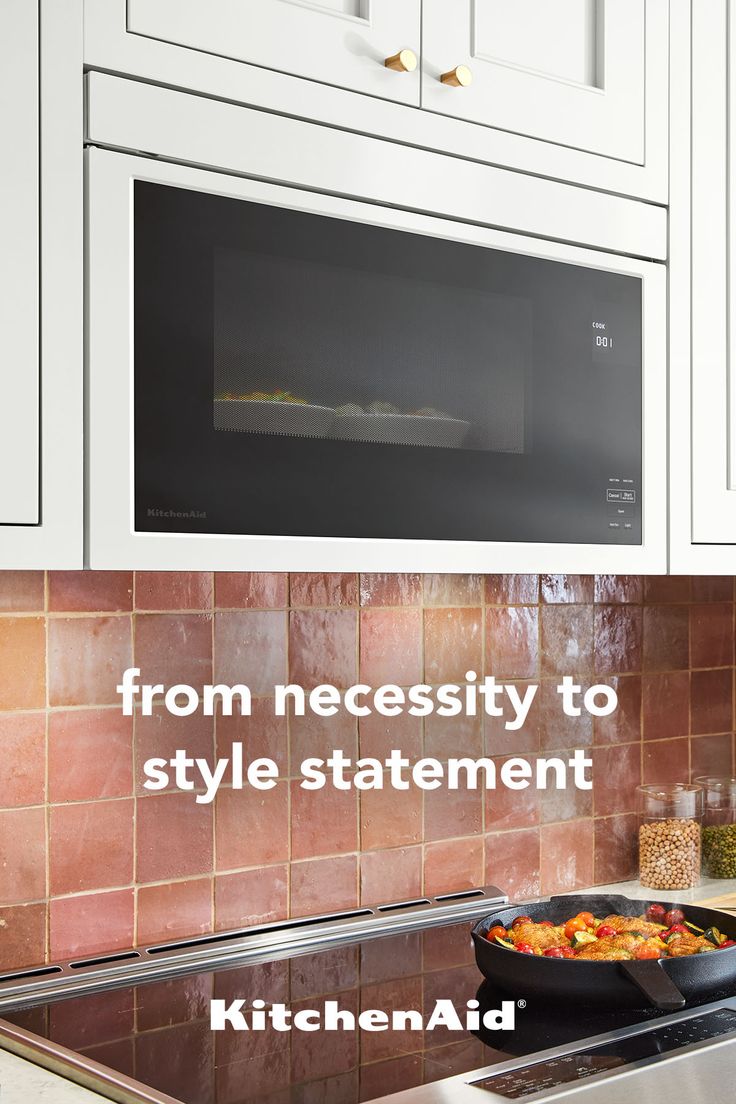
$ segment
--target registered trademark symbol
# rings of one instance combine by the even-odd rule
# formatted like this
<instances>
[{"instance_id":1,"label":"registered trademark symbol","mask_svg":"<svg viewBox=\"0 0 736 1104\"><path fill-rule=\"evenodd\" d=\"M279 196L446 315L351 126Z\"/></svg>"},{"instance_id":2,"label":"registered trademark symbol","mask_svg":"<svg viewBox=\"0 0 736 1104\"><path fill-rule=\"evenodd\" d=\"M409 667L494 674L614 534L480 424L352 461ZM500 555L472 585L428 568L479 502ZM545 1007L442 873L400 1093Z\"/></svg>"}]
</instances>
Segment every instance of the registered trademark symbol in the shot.
<instances>
[{"instance_id":1,"label":"registered trademark symbol","mask_svg":"<svg viewBox=\"0 0 736 1104\"><path fill-rule=\"evenodd\" d=\"M526 1008L527 1003L525 999L519 999L517 1002L517 1008L522 1009Z\"/></svg>"}]
</instances>

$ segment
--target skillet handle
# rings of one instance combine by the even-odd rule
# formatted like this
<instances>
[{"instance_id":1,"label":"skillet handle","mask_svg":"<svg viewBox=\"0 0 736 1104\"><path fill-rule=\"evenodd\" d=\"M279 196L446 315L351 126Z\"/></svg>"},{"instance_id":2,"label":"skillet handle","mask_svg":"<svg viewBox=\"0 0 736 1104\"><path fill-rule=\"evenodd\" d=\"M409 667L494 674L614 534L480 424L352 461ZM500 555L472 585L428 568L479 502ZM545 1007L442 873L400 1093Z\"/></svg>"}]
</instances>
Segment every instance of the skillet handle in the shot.
<instances>
[{"instance_id":1,"label":"skillet handle","mask_svg":"<svg viewBox=\"0 0 736 1104\"><path fill-rule=\"evenodd\" d=\"M627 960L618 962L620 969L628 978L647 998L654 1007L664 1011L673 1011L678 1010L685 1006L686 1002L685 998L657 959L648 960Z\"/></svg>"}]
</instances>

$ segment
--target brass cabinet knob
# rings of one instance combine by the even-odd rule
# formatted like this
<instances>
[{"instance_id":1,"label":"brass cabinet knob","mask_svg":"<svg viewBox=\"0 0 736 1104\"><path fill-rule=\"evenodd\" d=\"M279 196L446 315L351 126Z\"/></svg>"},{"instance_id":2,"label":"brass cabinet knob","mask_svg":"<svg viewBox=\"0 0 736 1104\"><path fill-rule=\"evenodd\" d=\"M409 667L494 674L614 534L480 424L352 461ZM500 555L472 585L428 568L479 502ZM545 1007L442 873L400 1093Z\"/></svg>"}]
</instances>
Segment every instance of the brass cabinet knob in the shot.
<instances>
[{"instance_id":1,"label":"brass cabinet knob","mask_svg":"<svg viewBox=\"0 0 736 1104\"><path fill-rule=\"evenodd\" d=\"M465 65L460 65L452 70L442 74L440 80L443 84L455 87L468 87L472 82L472 73L469 67Z\"/></svg>"},{"instance_id":2,"label":"brass cabinet knob","mask_svg":"<svg viewBox=\"0 0 736 1104\"><path fill-rule=\"evenodd\" d=\"M418 63L416 54L410 49L403 49L394 55L385 59L384 66L398 73L412 73L416 68Z\"/></svg>"}]
</instances>

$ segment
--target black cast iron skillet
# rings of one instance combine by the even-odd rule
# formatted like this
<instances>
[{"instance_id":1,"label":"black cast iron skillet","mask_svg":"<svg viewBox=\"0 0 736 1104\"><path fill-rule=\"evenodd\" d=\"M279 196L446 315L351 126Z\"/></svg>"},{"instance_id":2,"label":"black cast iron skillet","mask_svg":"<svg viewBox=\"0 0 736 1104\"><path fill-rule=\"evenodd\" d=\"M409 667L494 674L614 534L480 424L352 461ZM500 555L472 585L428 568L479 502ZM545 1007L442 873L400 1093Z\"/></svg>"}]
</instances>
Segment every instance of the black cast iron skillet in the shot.
<instances>
[{"instance_id":1,"label":"black cast iron skillet","mask_svg":"<svg viewBox=\"0 0 736 1104\"><path fill-rule=\"evenodd\" d=\"M562 1001L567 1009L571 1002L578 1005L606 1005L610 1007L641 1007L649 1004L659 1009L671 1011L682 1008L687 1001L736 983L736 947L679 958L655 960L596 961L550 958L511 951L488 941L485 932L498 923L508 928L516 916L529 915L534 921L549 920L557 925L585 910L600 918L613 914L636 916L645 913L650 904L660 902L635 900L619 895L567 895L553 897L537 904L508 907L479 921L472 930L477 964L484 976L509 994L519 997ZM736 919L726 913L693 905L661 904L669 908L680 907L689 921L704 929L714 926L730 938L736 938Z\"/></svg>"}]
</instances>

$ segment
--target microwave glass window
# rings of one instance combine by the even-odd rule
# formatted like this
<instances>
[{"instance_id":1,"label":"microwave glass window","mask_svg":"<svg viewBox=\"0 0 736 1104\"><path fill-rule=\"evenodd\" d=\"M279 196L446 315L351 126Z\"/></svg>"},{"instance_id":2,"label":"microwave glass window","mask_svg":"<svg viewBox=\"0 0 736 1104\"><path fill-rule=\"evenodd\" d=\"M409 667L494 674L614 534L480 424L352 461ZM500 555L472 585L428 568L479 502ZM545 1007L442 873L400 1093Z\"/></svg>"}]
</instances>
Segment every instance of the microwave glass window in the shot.
<instances>
[{"instance_id":1,"label":"microwave glass window","mask_svg":"<svg viewBox=\"0 0 736 1104\"><path fill-rule=\"evenodd\" d=\"M139 531L641 544L641 283L637 278L350 220L142 182L135 182L135 519Z\"/></svg>"}]
</instances>

